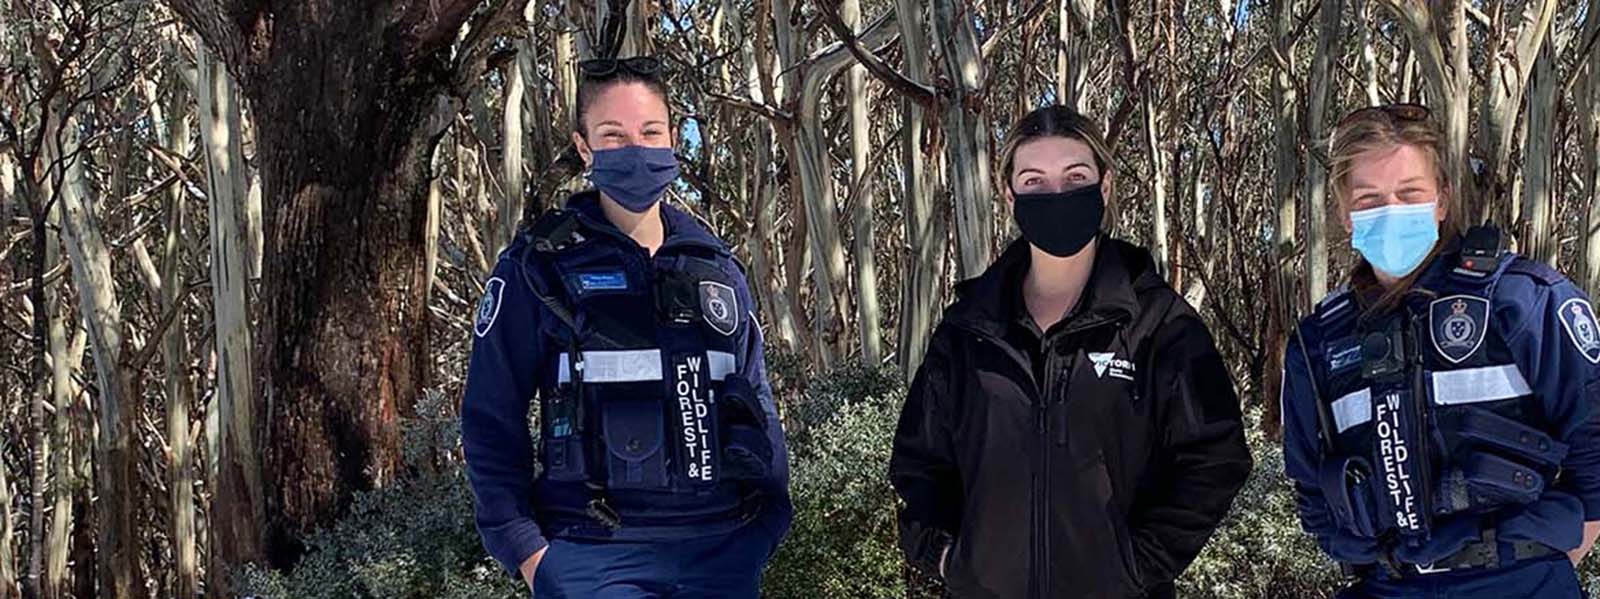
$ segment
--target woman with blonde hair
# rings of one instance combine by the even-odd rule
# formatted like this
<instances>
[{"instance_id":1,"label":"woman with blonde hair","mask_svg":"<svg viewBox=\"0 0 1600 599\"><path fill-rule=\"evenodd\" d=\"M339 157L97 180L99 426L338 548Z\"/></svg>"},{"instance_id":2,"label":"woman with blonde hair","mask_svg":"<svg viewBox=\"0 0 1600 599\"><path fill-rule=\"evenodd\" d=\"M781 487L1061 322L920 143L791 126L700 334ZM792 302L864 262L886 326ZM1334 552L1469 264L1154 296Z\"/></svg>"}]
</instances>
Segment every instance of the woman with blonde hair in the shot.
<instances>
[{"instance_id":1,"label":"woman with blonde hair","mask_svg":"<svg viewBox=\"0 0 1600 599\"><path fill-rule=\"evenodd\" d=\"M1158 274L1148 250L1104 235L1113 180L1112 158L1094 122L1058 105L1031 112L1009 131L1000 177L1022 235L982 276L964 283L931 340L900 417L888 474L904 505L899 520L902 547L910 564L942 578L952 596L966 598L1173 597L1173 581L1193 559L1226 513L1251 468L1233 383L1203 321Z\"/></svg>"},{"instance_id":2,"label":"woman with blonde hair","mask_svg":"<svg viewBox=\"0 0 1600 599\"><path fill-rule=\"evenodd\" d=\"M1333 142L1331 178L1337 213L1360 259L1345 286L1321 301L1288 342L1282 399L1286 472L1294 481L1302 525L1356 582L1339 597L1581 598L1575 567L1600 529L1586 522L1600 520L1600 449L1590 412L1600 393L1600 339L1591 305L1580 290L1550 266L1505 252L1498 231L1487 226L1461 230L1459 182L1450 179L1442 134L1425 107L1405 104L1361 109L1341 121Z\"/></svg>"}]
</instances>

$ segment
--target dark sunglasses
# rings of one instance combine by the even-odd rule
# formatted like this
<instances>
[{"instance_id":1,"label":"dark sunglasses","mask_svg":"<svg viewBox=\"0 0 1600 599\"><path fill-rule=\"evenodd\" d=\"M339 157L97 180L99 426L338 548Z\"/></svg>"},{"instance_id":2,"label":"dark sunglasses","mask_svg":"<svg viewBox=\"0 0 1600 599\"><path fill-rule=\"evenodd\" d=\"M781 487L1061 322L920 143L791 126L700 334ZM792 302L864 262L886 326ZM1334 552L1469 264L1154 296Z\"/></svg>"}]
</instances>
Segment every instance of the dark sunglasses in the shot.
<instances>
[{"instance_id":1,"label":"dark sunglasses","mask_svg":"<svg viewBox=\"0 0 1600 599\"><path fill-rule=\"evenodd\" d=\"M651 56L636 56L622 59L603 58L580 61L577 65L579 71L583 77L592 80L605 80L616 76L623 71L639 77L656 78L661 74L663 65L659 59Z\"/></svg>"},{"instance_id":2,"label":"dark sunglasses","mask_svg":"<svg viewBox=\"0 0 1600 599\"><path fill-rule=\"evenodd\" d=\"M1348 114L1335 127L1342 128L1351 123L1381 115L1389 119L1393 122L1410 122L1427 121L1431 116L1430 110L1424 106L1412 103L1397 103L1359 109Z\"/></svg>"}]
</instances>

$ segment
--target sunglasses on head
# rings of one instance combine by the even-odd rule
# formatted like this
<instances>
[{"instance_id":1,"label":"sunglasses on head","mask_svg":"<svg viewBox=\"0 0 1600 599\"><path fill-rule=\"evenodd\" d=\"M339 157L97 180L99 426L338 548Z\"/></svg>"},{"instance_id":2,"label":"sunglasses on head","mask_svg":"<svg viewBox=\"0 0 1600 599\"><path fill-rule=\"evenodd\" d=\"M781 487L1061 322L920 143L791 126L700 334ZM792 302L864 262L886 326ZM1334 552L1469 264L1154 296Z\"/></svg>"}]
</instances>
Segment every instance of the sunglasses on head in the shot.
<instances>
[{"instance_id":1,"label":"sunglasses on head","mask_svg":"<svg viewBox=\"0 0 1600 599\"><path fill-rule=\"evenodd\" d=\"M657 58L650 56L636 56L622 59L608 58L592 59L581 61L577 64L578 69L582 76L591 80L605 80L616 76L623 71L639 77L656 78L662 73L662 62Z\"/></svg>"},{"instance_id":2,"label":"sunglasses on head","mask_svg":"<svg viewBox=\"0 0 1600 599\"><path fill-rule=\"evenodd\" d=\"M1348 114L1338 123L1337 128L1342 128L1347 124L1381 115L1393 122L1410 122L1425 121L1430 118L1431 112L1427 107L1412 103L1397 103L1359 109Z\"/></svg>"}]
</instances>

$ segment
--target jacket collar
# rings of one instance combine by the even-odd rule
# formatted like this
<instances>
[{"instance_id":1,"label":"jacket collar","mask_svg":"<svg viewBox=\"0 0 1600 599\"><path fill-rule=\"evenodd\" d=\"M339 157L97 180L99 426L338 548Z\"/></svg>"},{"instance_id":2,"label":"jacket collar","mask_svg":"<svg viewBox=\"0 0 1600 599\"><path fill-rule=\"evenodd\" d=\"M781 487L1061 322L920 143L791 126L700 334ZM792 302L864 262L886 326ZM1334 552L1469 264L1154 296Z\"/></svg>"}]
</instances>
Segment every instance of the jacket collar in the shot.
<instances>
[{"instance_id":1,"label":"jacket collar","mask_svg":"<svg viewBox=\"0 0 1600 599\"><path fill-rule=\"evenodd\" d=\"M1067 328L1074 329L1109 322L1131 322L1139 315L1140 309L1137 292L1142 287L1161 280L1156 275L1153 261L1148 251L1128 243L1102 235L1085 293ZM957 300L947 313L947 318L954 324L996 337L1001 337L1022 308L1021 290L1023 278L1031 261L1029 243L1019 238L979 277L963 282L956 287Z\"/></svg>"},{"instance_id":2,"label":"jacket collar","mask_svg":"<svg viewBox=\"0 0 1600 599\"><path fill-rule=\"evenodd\" d=\"M664 237L661 250L683 248L702 248L724 255L731 255L731 251L697 219L663 200L660 204L660 214L664 228ZM625 241L637 245L627 234L619 230L605 215L599 199L599 192L591 189L575 193L567 200L566 209L576 213L585 226L619 242Z\"/></svg>"}]
</instances>

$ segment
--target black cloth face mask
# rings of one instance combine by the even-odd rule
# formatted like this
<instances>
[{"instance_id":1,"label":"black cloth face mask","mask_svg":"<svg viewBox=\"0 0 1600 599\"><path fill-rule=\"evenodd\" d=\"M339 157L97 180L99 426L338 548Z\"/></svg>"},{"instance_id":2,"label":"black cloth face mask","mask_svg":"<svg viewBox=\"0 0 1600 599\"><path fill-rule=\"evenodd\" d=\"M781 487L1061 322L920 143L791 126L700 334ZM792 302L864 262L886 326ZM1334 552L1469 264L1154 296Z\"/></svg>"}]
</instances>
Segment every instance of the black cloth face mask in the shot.
<instances>
[{"instance_id":1,"label":"black cloth face mask","mask_svg":"<svg viewBox=\"0 0 1600 599\"><path fill-rule=\"evenodd\" d=\"M1098 234L1105 210L1105 201L1100 184L1096 183L1064 192L1017 193L1013 186L1014 216L1024 239L1045 252L1057 257L1070 257L1082 251Z\"/></svg>"}]
</instances>

